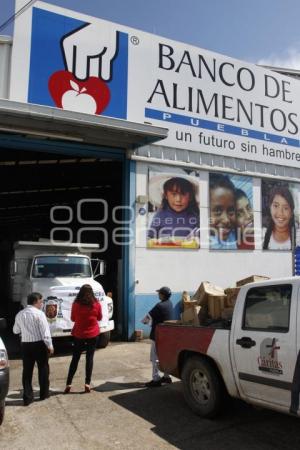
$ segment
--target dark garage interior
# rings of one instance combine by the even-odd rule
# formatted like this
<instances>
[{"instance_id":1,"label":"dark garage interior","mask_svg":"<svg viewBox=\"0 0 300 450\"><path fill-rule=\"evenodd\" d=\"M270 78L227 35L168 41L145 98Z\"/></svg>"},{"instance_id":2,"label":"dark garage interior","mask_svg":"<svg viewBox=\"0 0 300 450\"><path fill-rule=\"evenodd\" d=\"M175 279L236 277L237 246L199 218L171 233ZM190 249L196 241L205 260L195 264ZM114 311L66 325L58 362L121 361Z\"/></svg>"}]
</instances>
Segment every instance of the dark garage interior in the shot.
<instances>
[{"instance_id":1,"label":"dark garage interior","mask_svg":"<svg viewBox=\"0 0 300 450\"><path fill-rule=\"evenodd\" d=\"M96 279L102 284L105 291L111 291L114 299L114 319L116 323L121 318L115 317L120 308L116 306L116 300L120 301L121 293L117 291L121 281L117 279L118 267L122 258L122 246L113 244L111 237L114 227L119 225L113 225L111 210L116 206L122 205L122 162L107 158L75 156L26 150L15 150L0 148L0 293L0 316L11 317L14 312L8 298L9 262L15 241L36 241L40 239L49 239L53 227L61 227L71 229L63 231L56 230L52 237L57 241L61 240L68 241L73 234L72 242L76 242L78 230L82 227L100 227L106 229L108 237L108 248L104 251L91 256L102 259L106 262L106 274ZM81 234L82 242L97 243L100 247L104 245L102 232L98 230L88 230ZM102 221L105 217L103 202L87 201L91 199L100 199L107 203L107 219L99 225L79 223L77 210L78 202L84 200L80 210L81 217L86 221ZM70 221L72 211L73 218L69 224L53 224L51 217L51 211L52 207L59 207L52 213L56 222Z\"/></svg>"}]
</instances>

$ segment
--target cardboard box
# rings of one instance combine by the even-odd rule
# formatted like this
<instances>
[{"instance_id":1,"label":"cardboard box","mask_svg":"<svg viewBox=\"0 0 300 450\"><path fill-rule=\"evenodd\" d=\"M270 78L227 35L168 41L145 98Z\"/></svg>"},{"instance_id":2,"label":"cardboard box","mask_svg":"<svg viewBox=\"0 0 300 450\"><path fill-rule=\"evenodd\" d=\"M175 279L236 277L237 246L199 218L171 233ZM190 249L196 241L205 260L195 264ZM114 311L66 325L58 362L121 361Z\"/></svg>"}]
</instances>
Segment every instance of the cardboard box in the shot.
<instances>
[{"instance_id":1,"label":"cardboard box","mask_svg":"<svg viewBox=\"0 0 300 450\"><path fill-rule=\"evenodd\" d=\"M226 295L225 304L225 308L232 308L236 305L235 304L240 288L238 287L234 287L236 288L228 288L224 291Z\"/></svg>"},{"instance_id":2,"label":"cardboard box","mask_svg":"<svg viewBox=\"0 0 300 450\"><path fill-rule=\"evenodd\" d=\"M231 320L232 318L234 308L232 307L226 307L222 310L221 314L221 318L224 320Z\"/></svg>"},{"instance_id":3,"label":"cardboard box","mask_svg":"<svg viewBox=\"0 0 300 450\"><path fill-rule=\"evenodd\" d=\"M134 333L134 337L135 341L141 341L143 338L143 330L135 330Z\"/></svg>"},{"instance_id":4,"label":"cardboard box","mask_svg":"<svg viewBox=\"0 0 300 450\"><path fill-rule=\"evenodd\" d=\"M198 314L199 324L201 325L205 325L207 321L208 317L208 305L202 305Z\"/></svg>"},{"instance_id":5,"label":"cardboard box","mask_svg":"<svg viewBox=\"0 0 300 450\"><path fill-rule=\"evenodd\" d=\"M181 325L182 323L182 321L180 320L169 320L162 322L167 325Z\"/></svg>"},{"instance_id":6,"label":"cardboard box","mask_svg":"<svg viewBox=\"0 0 300 450\"><path fill-rule=\"evenodd\" d=\"M221 296L217 296L209 295L208 298L208 313L211 319L221 319L222 311L224 308L225 301L226 297L225 295Z\"/></svg>"},{"instance_id":7,"label":"cardboard box","mask_svg":"<svg viewBox=\"0 0 300 450\"><path fill-rule=\"evenodd\" d=\"M257 275L253 275L246 278L240 280L236 282L236 286L239 287L240 287L249 283L261 281L270 279L270 277L266 276Z\"/></svg>"},{"instance_id":8,"label":"cardboard box","mask_svg":"<svg viewBox=\"0 0 300 450\"><path fill-rule=\"evenodd\" d=\"M193 306L193 307L185 309L182 314L181 319L182 319L182 323L186 325L192 325L196 326L199 325L199 320L198 315L200 311L201 307L199 306Z\"/></svg>"},{"instance_id":9,"label":"cardboard box","mask_svg":"<svg viewBox=\"0 0 300 450\"><path fill-rule=\"evenodd\" d=\"M192 300L196 300L198 305L207 305L208 300L208 296L223 296L224 292L223 288L220 287L215 285L208 281L203 281L200 285L198 289L192 298Z\"/></svg>"},{"instance_id":10,"label":"cardboard box","mask_svg":"<svg viewBox=\"0 0 300 450\"><path fill-rule=\"evenodd\" d=\"M187 291L183 291L182 294L182 300L183 304L185 302L187 302L191 300L190 297L189 293Z\"/></svg>"},{"instance_id":11,"label":"cardboard box","mask_svg":"<svg viewBox=\"0 0 300 450\"><path fill-rule=\"evenodd\" d=\"M193 308L197 306L197 301L193 300L189 300L191 301L186 301L183 303L184 309L184 311L188 309Z\"/></svg>"}]
</instances>

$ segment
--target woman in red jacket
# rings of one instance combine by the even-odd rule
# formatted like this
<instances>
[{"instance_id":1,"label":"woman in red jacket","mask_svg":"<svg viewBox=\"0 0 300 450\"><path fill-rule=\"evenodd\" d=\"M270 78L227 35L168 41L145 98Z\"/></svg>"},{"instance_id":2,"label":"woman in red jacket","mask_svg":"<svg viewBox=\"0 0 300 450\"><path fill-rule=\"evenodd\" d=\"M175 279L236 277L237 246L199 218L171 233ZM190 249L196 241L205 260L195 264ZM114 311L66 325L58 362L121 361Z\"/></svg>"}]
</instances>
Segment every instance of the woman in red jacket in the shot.
<instances>
[{"instance_id":1,"label":"woman in red jacket","mask_svg":"<svg viewBox=\"0 0 300 450\"><path fill-rule=\"evenodd\" d=\"M95 297L92 287L88 284L84 284L81 288L72 306L71 315L71 320L75 322L72 330L72 334L74 341L73 354L69 369L65 391L66 394L70 392L73 378L76 372L82 351L86 351L85 392L90 392L90 385L93 366L93 359L96 346L96 339L100 332L98 323L102 318L101 306L99 302Z\"/></svg>"}]
</instances>

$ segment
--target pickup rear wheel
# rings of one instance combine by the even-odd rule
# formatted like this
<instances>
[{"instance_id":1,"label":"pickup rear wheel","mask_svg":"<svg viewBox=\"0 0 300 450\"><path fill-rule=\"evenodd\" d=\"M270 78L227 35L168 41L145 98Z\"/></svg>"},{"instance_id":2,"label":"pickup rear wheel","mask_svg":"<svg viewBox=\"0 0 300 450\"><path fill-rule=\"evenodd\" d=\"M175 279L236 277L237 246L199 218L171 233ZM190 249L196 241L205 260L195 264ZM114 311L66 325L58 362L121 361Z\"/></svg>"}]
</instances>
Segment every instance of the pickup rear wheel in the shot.
<instances>
[{"instance_id":1,"label":"pickup rear wheel","mask_svg":"<svg viewBox=\"0 0 300 450\"><path fill-rule=\"evenodd\" d=\"M212 365L207 359L197 356L191 356L186 362L183 368L182 375L184 397L190 408L197 414L203 417L211 418L216 416L221 409L223 396L223 385L221 379Z\"/></svg>"},{"instance_id":2,"label":"pickup rear wheel","mask_svg":"<svg viewBox=\"0 0 300 450\"><path fill-rule=\"evenodd\" d=\"M5 400L0 400L0 425L1 425L4 419L5 405Z\"/></svg>"},{"instance_id":3,"label":"pickup rear wheel","mask_svg":"<svg viewBox=\"0 0 300 450\"><path fill-rule=\"evenodd\" d=\"M97 339L96 346L97 349L104 348L106 348L109 343L110 339L110 331L108 331L100 334Z\"/></svg>"}]
</instances>

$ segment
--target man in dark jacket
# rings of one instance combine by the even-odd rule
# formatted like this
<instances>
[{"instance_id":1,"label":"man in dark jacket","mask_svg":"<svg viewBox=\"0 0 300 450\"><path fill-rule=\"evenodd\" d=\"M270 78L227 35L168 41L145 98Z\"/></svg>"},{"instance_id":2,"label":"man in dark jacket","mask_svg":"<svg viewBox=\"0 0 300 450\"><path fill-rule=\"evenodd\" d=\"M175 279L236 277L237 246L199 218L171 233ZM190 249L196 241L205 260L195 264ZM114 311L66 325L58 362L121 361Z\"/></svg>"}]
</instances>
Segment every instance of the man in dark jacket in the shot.
<instances>
[{"instance_id":1,"label":"man in dark jacket","mask_svg":"<svg viewBox=\"0 0 300 450\"><path fill-rule=\"evenodd\" d=\"M143 323L149 323L151 320L151 326L150 339L152 340L151 347L150 356L150 360L152 363L152 380L144 385L147 387L158 387L166 383L172 383L171 377L165 372L162 378L161 376L160 378L158 357L157 357L155 341L155 330L157 325L167 320L173 319L173 307L172 303L170 299L172 293L169 287L164 286L157 290L159 297L160 301L151 309L143 320Z\"/></svg>"}]
</instances>

